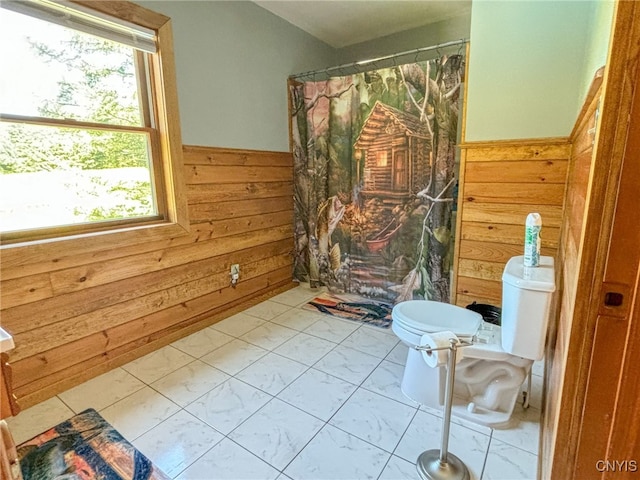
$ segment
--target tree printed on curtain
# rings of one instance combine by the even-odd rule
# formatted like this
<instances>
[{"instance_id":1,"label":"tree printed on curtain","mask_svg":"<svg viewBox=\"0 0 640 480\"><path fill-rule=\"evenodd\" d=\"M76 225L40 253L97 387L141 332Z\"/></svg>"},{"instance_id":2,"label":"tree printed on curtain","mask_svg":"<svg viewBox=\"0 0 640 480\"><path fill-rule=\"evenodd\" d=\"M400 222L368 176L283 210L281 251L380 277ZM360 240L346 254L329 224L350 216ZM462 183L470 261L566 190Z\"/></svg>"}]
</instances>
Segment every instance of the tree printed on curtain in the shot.
<instances>
[{"instance_id":1,"label":"tree printed on curtain","mask_svg":"<svg viewBox=\"0 0 640 480\"><path fill-rule=\"evenodd\" d=\"M462 55L452 55L428 62L414 63L316 82L290 83L292 140L294 160L295 242L295 277L314 286L327 285L332 292L350 292L378 299L396 302L415 298L450 301L450 269L453 255L452 236L452 211L456 178L455 152L464 61Z\"/></svg>"}]
</instances>

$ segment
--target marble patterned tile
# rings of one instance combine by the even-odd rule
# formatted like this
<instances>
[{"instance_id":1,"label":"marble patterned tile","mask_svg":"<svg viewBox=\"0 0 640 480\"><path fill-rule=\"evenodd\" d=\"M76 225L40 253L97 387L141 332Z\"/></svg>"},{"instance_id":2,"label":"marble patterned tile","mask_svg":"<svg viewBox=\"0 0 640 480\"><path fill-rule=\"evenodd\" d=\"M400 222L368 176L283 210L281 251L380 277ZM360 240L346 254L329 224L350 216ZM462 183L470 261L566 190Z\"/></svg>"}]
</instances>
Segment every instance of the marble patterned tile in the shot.
<instances>
[{"instance_id":1,"label":"marble patterned tile","mask_svg":"<svg viewBox=\"0 0 640 480\"><path fill-rule=\"evenodd\" d=\"M89 408L100 410L131 394L145 386L143 382L126 371L120 368L116 368L106 373L85 382L60 394L59 397L62 400L77 413Z\"/></svg>"},{"instance_id":2,"label":"marble patterned tile","mask_svg":"<svg viewBox=\"0 0 640 480\"><path fill-rule=\"evenodd\" d=\"M137 378L148 384L153 382L189 363L193 361L195 358L169 345L144 356L122 366L122 368Z\"/></svg>"},{"instance_id":3,"label":"marble patterned tile","mask_svg":"<svg viewBox=\"0 0 640 480\"><path fill-rule=\"evenodd\" d=\"M504 429L494 429L492 438L537 455L539 447L538 443L540 430L540 411L533 408L523 409L521 405L515 405L513 416L514 423L510 428Z\"/></svg>"},{"instance_id":4,"label":"marble patterned tile","mask_svg":"<svg viewBox=\"0 0 640 480\"><path fill-rule=\"evenodd\" d=\"M273 318L270 322L289 328L300 331L304 330L312 325L316 322L322 319L323 315L299 308L293 308Z\"/></svg>"},{"instance_id":5,"label":"marble patterned tile","mask_svg":"<svg viewBox=\"0 0 640 480\"><path fill-rule=\"evenodd\" d=\"M413 408L367 390L359 388L345 403L329 422L329 423L378 447L392 453L416 413L417 409Z\"/></svg>"},{"instance_id":6,"label":"marble patterned tile","mask_svg":"<svg viewBox=\"0 0 640 480\"><path fill-rule=\"evenodd\" d=\"M273 350L284 343L299 333L295 330L268 322L243 335L240 339L244 341L268 350Z\"/></svg>"},{"instance_id":7,"label":"marble patterned tile","mask_svg":"<svg viewBox=\"0 0 640 480\"><path fill-rule=\"evenodd\" d=\"M439 449L441 444L441 418L429 414L422 411L418 411L394 452L394 454L410 462L415 462L422 451L433 449ZM473 476L478 479L481 477L482 469L489 445L489 436L456 424L452 423L450 428L449 451L461 459L466 465Z\"/></svg>"},{"instance_id":8,"label":"marble patterned tile","mask_svg":"<svg viewBox=\"0 0 640 480\"><path fill-rule=\"evenodd\" d=\"M261 348L238 339L236 339L204 356L200 360L230 375L234 375L261 358L269 352Z\"/></svg>"},{"instance_id":9,"label":"marble patterned tile","mask_svg":"<svg viewBox=\"0 0 640 480\"><path fill-rule=\"evenodd\" d=\"M393 331L391 327L391 323L390 323L388 328L379 327L377 326L366 323L362 323L360 327L366 330L370 330L377 333L381 333L389 336L394 337L399 340L397 336Z\"/></svg>"},{"instance_id":10,"label":"marble patterned tile","mask_svg":"<svg viewBox=\"0 0 640 480\"><path fill-rule=\"evenodd\" d=\"M231 378L186 407L187 411L225 435L229 433L269 401L273 397L266 393L234 378Z\"/></svg>"},{"instance_id":11,"label":"marble patterned tile","mask_svg":"<svg viewBox=\"0 0 640 480\"><path fill-rule=\"evenodd\" d=\"M320 429L323 425L323 422L276 398L271 401L230 434L230 438L271 465L280 470L284 469Z\"/></svg>"},{"instance_id":12,"label":"marble patterned tile","mask_svg":"<svg viewBox=\"0 0 640 480\"><path fill-rule=\"evenodd\" d=\"M402 365L406 365L408 350L410 348L401 342L396 345L386 357L386 360Z\"/></svg>"},{"instance_id":13,"label":"marble patterned tile","mask_svg":"<svg viewBox=\"0 0 640 480\"><path fill-rule=\"evenodd\" d=\"M180 407L149 387L144 388L104 409L99 412L109 423L129 441L134 440L180 410Z\"/></svg>"},{"instance_id":14,"label":"marble patterned tile","mask_svg":"<svg viewBox=\"0 0 640 480\"><path fill-rule=\"evenodd\" d=\"M495 439L492 438L482 478L484 480L535 480L537 477L537 456L531 453L519 449Z\"/></svg>"},{"instance_id":15,"label":"marble patterned tile","mask_svg":"<svg viewBox=\"0 0 640 480\"><path fill-rule=\"evenodd\" d=\"M227 480L273 480L280 474L277 470L229 439L225 438L178 476L177 480L202 480L206 479Z\"/></svg>"},{"instance_id":16,"label":"marble patterned tile","mask_svg":"<svg viewBox=\"0 0 640 480\"><path fill-rule=\"evenodd\" d=\"M380 476L378 480L422 480L417 470L416 465L394 455L392 455Z\"/></svg>"},{"instance_id":17,"label":"marble patterned tile","mask_svg":"<svg viewBox=\"0 0 640 480\"><path fill-rule=\"evenodd\" d=\"M315 369L311 368L297 379L279 394L278 398L320 419L328 421L356 389L355 385Z\"/></svg>"},{"instance_id":18,"label":"marble patterned tile","mask_svg":"<svg viewBox=\"0 0 640 480\"><path fill-rule=\"evenodd\" d=\"M307 370L307 366L289 359L273 353L269 353L236 375L236 378L264 391L272 395L276 395Z\"/></svg>"},{"instance_id":19,"label":"marble patterned tile","mask_svg":"<svg viewBox=\"0 0 640 480\"><path fill-rule=\"evenodd\" d=\"M384 360L380 364L363 383L361 387L413 407L418 408L419 404L410 399L403 394L401 390L401 384L404 371L404 366Z\"/></svg>"},{"instance_id":20,"label":"marble patterned tile","mask_svg":"<svg viewBox=\"0 0 640 480\"><path fill-rule=\"evenodd\" d=\"M493 428L456 416L455 414L452 414L451 421L452 424L456 424L476 431L479 433L490 436ZM437 417L441 420L443 415L443 408L438 409L430 407L425 405L421 405L420 410L427 413Z\"/></svg>"},{"instance_id":21,"label":"marble patterned tile","mask_svg":"<svg viewBox=\"0 0 640 480\"><path fill-rule=\"evenodd\" d=\"M172 343L172 346L192 356L198 358L233 340L235 338L213 328L206 328Z\"/></svg>"},{"instance_id":22,"label":"marble patterned tile","mask_svg":"<svg viewBox=\"0 0 640 480\"><path fill-rule=\"evenodd\" d=\"M170 399L182 407L184 407L203 395L229 378L229 375L201 361L197 360L154 382L150 386Z\"/></svg>"},{"instance_id":23,"label":"marble patterned tile","mask_svg":"<svg viewBox=\"0 0 640 480\"><path fill-rule=\"evenodd\" d=\"M135 440L133 444L137 448L165 473L172 478L176 476L224 438L220 433L185 411L181 410Z\"/></svg>"},{"instance_id":24,"label":"marble patterned tile","mask_svg":"<svg viewBox=\"0 0 640 480\"><path fill-rule=\"evenodd\" d=\"M5 419L13 436L16 446L74 416L74 412L57 397L54 397L22 411L16 416Z\"/></svg>"},{"instance_id":25,"label":"marble patterned tile","mask_svg":"<svg viewBox=\"0 0 640 480\"><path fill-rule=\"evenodd\" d=\"M339 345L330 352L315 364L314 368L352 383L358 385L377 367L380 362L379 358L345 347Z\"/></svg>"},{"instance_id":26,"label":"marble patterned tile","mask_svg":"<svg viewBox=\"0 0 640 480\"><path fill-rule=\"evenodd\" d=\"M248 315L250 315L266 321L272 320L275 317L285 312L291 308L290 306L275 302L270 300L266 300L244 311Z\"/></svg>"},{"instance_id":27,"label":"marble patterned tile","mask_svg":"<svg viewBox=\"0 0 640 480\"><path fill-rule=\"evenodd\" d=\"M327 315L323 315L320 319L305 329L304 332L308 334L312 335L337 343L341 342L358 328L359 328L359 324L355 322L348 322L332 318Z\"/></svg>"},{"instance_id":28,"label":"marble patterned tile","mask_svg":"<svg viewBox=\"0 0 640 480\"><path fill-rule=\"evenodd\" d=\"M283 472L294 480L343 480L347 479L372 480L377 479L389 458L390 454L360 439L338 429L330 425L326 425L311 441Z\"/></svg>"},{"instance_id":29,"label":"marble patterned tile","mask_svg":"<svg viewBox=\"0 0 640 480\"><path fill-rule=\"evenodd\" d=\"M274 350L276 353L309 366L314 364L334 348L336 344L327 340L303 333L299 334L291 338Z\"/></svg>"},{"instance_id":30,"label":"marble patterned tile","mask_svg":"<svg viewBox=\"0 0 640 480\"><path fill-rule=\"evenodd\" d=\"M271 301L294 307L306 303L322 293L319 289L312 290L307 286L300 285L300 286L284 292L269 299Z\"/></svg>"},{"instance_id":31,"label":"marble patterned tile","mask_svg":"<svg viewBox=\"0 0 640 480\"><path fill-rule=\"evenodd\" d=\"M341 345L381 358L386 357L400 341L395 335L389 335L386 333L375 331L371 328L360 327L355 331L341 343Z\"/></svg>"},{"instance_id":32,"label":"marble patterned tile","mask_svg":"<svg viewBox=\"0 0 640 480\"><path fill-rule=\"evenodd\" d=\"M239 337L265 323L265 320L260 319L242 312L216 323L209 328L211 328L234 337Z\"/></svg>"}]
</instances>

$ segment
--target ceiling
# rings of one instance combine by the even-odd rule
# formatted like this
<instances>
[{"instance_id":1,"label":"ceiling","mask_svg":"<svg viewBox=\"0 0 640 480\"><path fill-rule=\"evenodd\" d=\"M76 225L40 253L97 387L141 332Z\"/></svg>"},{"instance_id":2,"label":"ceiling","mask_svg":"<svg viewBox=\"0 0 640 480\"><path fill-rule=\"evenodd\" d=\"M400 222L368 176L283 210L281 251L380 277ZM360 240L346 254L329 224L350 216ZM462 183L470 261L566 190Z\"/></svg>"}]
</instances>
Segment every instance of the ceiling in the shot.
<instances>
[{"instance_id":1,"label":"ceiling","mask_svg":"<svg viewBox=\"0 0 640 480\"><path fill-rule=\"evenodd\" d=\"M349 1L339 0L293 0L289 1L273 0L263 0L255 3L335 48L340 48L448 19L453 17L471 14L471 0L426 0L416 1L394 0L353 0Z\"/></svg>"}]
</instances>

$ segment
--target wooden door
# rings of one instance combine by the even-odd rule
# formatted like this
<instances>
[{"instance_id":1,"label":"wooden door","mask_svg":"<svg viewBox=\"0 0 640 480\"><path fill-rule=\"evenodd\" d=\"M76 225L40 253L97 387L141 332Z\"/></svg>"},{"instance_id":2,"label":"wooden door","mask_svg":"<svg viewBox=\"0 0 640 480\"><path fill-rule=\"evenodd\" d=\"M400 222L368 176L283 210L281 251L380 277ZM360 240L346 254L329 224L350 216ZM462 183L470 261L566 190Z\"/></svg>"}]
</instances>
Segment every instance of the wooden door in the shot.
<instances>
[{"instance_id":1,"label":"wooden door","mask_svg":"<svg viewBox=\"0 0 640 480\"><path fill-rule=\"evenodd\" d=\"M407 154L407 150L398 150L394 151L393 174L393 190L398 191L404 191L409 189L409 174Z\"/></svg>"}]
</instances>

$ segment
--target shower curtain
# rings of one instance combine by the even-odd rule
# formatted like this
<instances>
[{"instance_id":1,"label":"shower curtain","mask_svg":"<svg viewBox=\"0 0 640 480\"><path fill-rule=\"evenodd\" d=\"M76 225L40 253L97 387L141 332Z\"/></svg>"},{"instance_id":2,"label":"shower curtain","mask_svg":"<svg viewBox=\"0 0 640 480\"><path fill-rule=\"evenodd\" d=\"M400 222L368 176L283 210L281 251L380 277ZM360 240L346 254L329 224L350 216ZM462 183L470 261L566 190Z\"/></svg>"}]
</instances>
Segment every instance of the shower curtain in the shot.
<instances>
[{"instance_id":1,"label":"shower curtain","mask_svg":"<svg viewBox=\"0 0 640 480\"><path fill-rule=\"evenodd\" d=\"M464 70L464 56L451 54L428 62L412 63L319 81L293 82L289 83L292 147L294 162L294 276L301 281L309 281L312 287L326 285L331 292L357 294L380 300L395 302L412 299L428 299L448 302L450 297L450 272L453 254L452 215L456 182L455 150Z\"/></svg>"}]
</instances>

